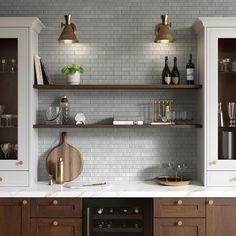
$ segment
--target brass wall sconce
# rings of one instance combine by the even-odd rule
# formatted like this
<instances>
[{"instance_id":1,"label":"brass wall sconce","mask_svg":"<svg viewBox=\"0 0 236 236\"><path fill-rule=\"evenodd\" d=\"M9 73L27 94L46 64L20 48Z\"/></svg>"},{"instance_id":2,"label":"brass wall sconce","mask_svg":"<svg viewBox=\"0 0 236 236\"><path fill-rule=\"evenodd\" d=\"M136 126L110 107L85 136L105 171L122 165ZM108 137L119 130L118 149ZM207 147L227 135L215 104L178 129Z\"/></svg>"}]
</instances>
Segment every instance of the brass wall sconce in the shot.
<instances>
[{"instance_id":1,"label":"brass wall sconce","mask_svg":"<svg viewBox=\"0 0 236 236\"><path fill-rule=\"evenodd\" d=\"M59 38L58 37L58 42L61 43L69 44L73 43L77 43L79 42L76 36L77 30L75 24L71 22L71 15L65 15L65 23L61 23L61 27L65 27L64 28Z\"/></svg>"},{"instance_id":2,"label":"brass wall sconce","mask_svg":"<svg viewBox=\"0 0 236 236\"><path fill-rule=\"evenodd\" d=\"M168 15L161 15L162 23L158 24L155 29L155 31L156 37L154 42L157 43L169 43L174 42L174 39L170 31L171 23L168 23Z\"/></svg>"}]
</instances>

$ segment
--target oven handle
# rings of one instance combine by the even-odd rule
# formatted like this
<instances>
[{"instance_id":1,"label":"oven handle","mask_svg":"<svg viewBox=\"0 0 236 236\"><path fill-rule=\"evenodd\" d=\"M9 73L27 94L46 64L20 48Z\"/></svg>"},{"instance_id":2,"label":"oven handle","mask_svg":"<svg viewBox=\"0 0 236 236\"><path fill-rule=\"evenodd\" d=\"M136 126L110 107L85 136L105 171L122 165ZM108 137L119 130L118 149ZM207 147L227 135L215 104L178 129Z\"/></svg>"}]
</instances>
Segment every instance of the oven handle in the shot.
<instances>
[{"instance_id":1,"label":"oven handle","mask_svg":"<svg viewBox=\"0 0 236 236\"><path fill-rule=\"evenodd\" d=\"M87 224L87 236L90 236L90 208L87 208L87 220L86 218Z\"/></svg>"}]
</instances>

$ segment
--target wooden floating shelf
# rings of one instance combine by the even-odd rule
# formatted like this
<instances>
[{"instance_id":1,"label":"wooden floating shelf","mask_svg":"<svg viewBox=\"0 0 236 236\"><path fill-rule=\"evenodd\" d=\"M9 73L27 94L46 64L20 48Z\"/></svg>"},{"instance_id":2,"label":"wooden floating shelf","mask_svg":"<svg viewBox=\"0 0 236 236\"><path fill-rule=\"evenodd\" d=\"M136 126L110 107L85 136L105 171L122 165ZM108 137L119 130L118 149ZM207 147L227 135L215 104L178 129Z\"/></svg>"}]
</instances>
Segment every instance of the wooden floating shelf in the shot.
<instances>
[{"instance_id":1,"label":"wooden floating shelf","mask_svg":"<svg viewBox=\"0 0 236 236\"><path fill-rule=\"evenodd\" d=\"M32 128L64 128L62 129L69 128L76 128L80 129L93 128L142 128L182 128L202 128L202 125L200 124L183 124L165 125L151 125L147 124L143 125L121 125L103 124L96 124L78 125L60 125L54 124L56 125L44 124L37 124L32 126L34 127Z\"/></svg>"},{"instance_id":2,"label":"wooden floating shelf","mask_svg":"<svg viewBox=\"0 0 236 236\"><path fill-rule=\"evenodd\" d=\"M111 220L118 219L143 219L143 215L141 214L133 215L135 214L130 215L122 214L106 214L102 215L95 215L94 214L93 219L105 219L103 220L107 219Z\"/></svg>"},{"instance_id":3,"label":"wooden floating shelf","mask_svg":"<svg viewBox=\"0 0 236 236\"><path fill-rule=\"evenodd\" d=\"M43 90L51 90L56 89L54 90L63 89L67 89L84 90L88 89L93 90L115 90L119 89L136 90L143 89L147 90L164 89L198 89L202 88L202 84L190 85L185 84L173 85L153 84L95 84L87 85L83 84L77 85L57 84L53 84L55 85L36 85L32 86L36 89Z\"/></svg>"},{"instance_id":4,"label":"wooden floating shelf","mask_svg":"<svg viewBox=\"0 0 236 236\"><path fill-rule=\"evenodd\" d=\"M143 228L94 228L93 232L96 233L109 233L107 232L113 233L111 232L115 233L117 232L118 233L136 233L143 232Z\"/></svg>"}]
</instances>

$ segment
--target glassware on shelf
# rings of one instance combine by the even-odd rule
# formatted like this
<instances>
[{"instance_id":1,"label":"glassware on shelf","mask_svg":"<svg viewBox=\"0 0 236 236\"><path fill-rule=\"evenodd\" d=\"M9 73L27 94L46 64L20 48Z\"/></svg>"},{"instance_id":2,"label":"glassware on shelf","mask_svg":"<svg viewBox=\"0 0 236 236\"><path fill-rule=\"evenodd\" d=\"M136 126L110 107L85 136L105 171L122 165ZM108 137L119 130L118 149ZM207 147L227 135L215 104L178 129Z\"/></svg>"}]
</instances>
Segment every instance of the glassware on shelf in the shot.
<instances>
[{"instance_id":1,"label":"glassware on shelf","mask_svg":"<svg viewBox=\"0 0 236 236\"><path fill-rule=\"evenodd\" d=\"M222 108L222 104L220 101L218 104L218 127L223 127L224 126L223 115Z\"/></svg>"},{"instance_id":2,"label":"glassware on shelf","mask_svg":"<svg viewBox=\"0 0 236 236\"><path fill-rule=\"evenodd\" d=\"M51 124L60 124L60 116L61 110L59 106L49 106L45 112L45 119L46 123Z\"/></svg>"},{"instance_id":3,"label":"glassware on shelf","mask_svg":"<svg viewBox=\"0 0 236 236\"><path fill-rule=\"evenodd\" d=\"M16 71L16 59L12 58L11 61L11 71L14 72Z\"/></svg>"},{"instance_id":4,"label":"glassware on shelf","mask_svg":"<svg viewBox=\"0 0 236 236\"><path fill-rule=\"evenodd\" d=\"M152 123L157 123L155 124L162 123L170 123L171 121L171 115L173 100L155 100L151 103L153 104L152 115Z\"/></svg>"},{"instance_id":5,"label":"glassware on shelf","mask_svg":"<svg viewBox=\"0 0 236 236\"><path fill-rule=\"evenodd\" d=\"M1 149L4 154L5 159L17 159L17 156L14 149L15 147L15 145L10 143L6 143L8 144L2 144L0 145Z\"/></svg>"},{"instance_id":6,"label":"glassware on shelf","mask_svg":"<svg viewBox=\"0 0 236 236\"><path fill-rule=\"evenodd\" d=\"M18 117L16 116L18 115L8 114L3 114L5 115L1 115L1 117L4 121L5 118L5 126L3 127L14 127L13 123L13 119Z\"/></svg>"},{"instance_id":7,"label":"glassware on shelf","mask_svg":"<svg viewBox=\"0 0 236 236\"><path fill-rule=\"evenodd\" d=\"M2 72L5 72L5 69L6 59L2 59L1 61L2 65Z\"/></svg>"},{"instance_id":8,"label":"glassware on shelf","mask_svg":"<svg viewBox=\"0 0 236 236\"><path fill-rule=\"evenodd\" d=\"M228 107L227 105L228 110L228 114L230 121L229 126L231 127L235 127L235 123L236 109L236 103L232 102L228 102Z\"/></svg>"}]
</instances>

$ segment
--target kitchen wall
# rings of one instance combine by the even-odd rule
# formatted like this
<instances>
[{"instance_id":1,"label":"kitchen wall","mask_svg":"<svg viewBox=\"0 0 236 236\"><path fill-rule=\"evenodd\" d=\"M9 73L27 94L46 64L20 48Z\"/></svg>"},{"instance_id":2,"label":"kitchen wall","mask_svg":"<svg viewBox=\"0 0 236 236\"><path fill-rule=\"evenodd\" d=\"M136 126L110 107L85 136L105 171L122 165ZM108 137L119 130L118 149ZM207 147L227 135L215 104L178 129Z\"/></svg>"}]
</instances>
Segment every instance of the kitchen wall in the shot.
<instances>
[{"instance_id":1,"label":"kitchen wall","mask_svg":"<svg viewBox=\"0 0 236 236\"><path fill-rule=\"evenodd\" d=\"M196 38L190 26L198 16L235 16L236 4L235 0L199 0L191 1L181 0L177 1L159 0L56 0L42 0L38 1L26 0L0 0L0 16L38 16L46 26L39 36L39 54L45 60L54 81L59 82L64 81L59 73L61 66L70 63L79 63L84 65L86 72L82 77L83 83L89 84L98 83L109 83L113 84L124 83L159 83L165 54L169 56L172 64L173 57L177 55L181 78L181 82L185 84L185 67L189 53L193 53L195 65L196 63ZM162 163L169 161L185 161L188 165L187 175L196 176L196 130L140 129L82 129L74 130L68 130L69 142L81 150L84 160L84 169L80 179L86 181L111 180L124 180L149 179L166 172L162 169ZM85 113L88 123L96 122L116 116L135 116L140 117L148 121L150 117L148 105L153 98L170 98L175 101L174 108L180 110L195 111L197 90L196 91L93 91L39 91L39 110L43 110L49 105L58 101L60 96L67 95L71 103L71 111L73 115L79 112ZM39 130L39 180L46 179L47 175L44 166L45 159L51 147L57 144L61 130ZM173 24L172 30L176 40L175 44L166 45L154 44L154 26L160 22L160 14L168 13ZM63 14L72 14L73 21L77 25L80 44L76 45L61 45L57 43L57 39L61 32L60 23L63 19Z\"/></svg>"}]
</instances>

